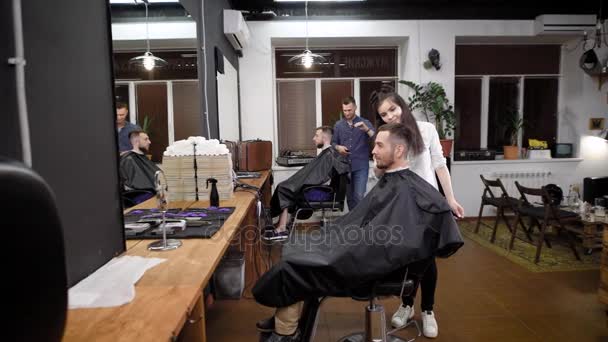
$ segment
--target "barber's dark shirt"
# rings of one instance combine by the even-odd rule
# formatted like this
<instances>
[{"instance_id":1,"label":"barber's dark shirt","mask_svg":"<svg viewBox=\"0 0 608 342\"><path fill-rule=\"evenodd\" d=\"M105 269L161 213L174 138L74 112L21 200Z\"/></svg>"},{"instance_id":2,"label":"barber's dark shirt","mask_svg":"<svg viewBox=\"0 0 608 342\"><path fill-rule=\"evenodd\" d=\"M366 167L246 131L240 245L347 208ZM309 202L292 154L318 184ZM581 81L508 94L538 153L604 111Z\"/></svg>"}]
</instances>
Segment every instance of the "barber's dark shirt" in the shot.
<instances>
[{"instance_id":1,"label":"barber's dark shirt","mask_svg":"<svg viewBox=\"0 0 608 342\"><path fill-rule=\"evenodd\" d=\"M342 145L348 148L350 152L349 159L351 163L351 171L355 171L367 168L369 168L369 138L368 134L359 128L354 126L357 122L364 122L368 128L373 129L373 127L370 121L356 115L352 122L352 128L344 118L338 121L334 126L334 134L332 138L332 144Z\"/></svg>"},{"instance_id":2,"label":"barber's dark shirt","mask_svg":"<svg viewBox=\"0 0 608 342\"><path fill-rule=\"evenodd\" d=\"M127 121L124 127L118 131L118 142L119 152L129 151L133 148L130 142L129 137L129 133L135 130L142 130L139 126Z\"/></svg>"}]
</instances>

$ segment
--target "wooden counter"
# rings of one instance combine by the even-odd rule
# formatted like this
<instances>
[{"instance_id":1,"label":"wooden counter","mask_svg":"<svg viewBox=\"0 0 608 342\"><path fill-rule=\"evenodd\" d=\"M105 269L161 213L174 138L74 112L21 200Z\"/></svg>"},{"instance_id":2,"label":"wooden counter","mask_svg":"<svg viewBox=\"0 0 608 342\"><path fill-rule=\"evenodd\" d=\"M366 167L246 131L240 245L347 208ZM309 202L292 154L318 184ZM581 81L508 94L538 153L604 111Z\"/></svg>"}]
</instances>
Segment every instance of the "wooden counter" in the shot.
<instances>
[{"instance_id":1,"label":"wooden counter","mask_svg":"<svg viewBox=\"0 0 608 342\"><path fill-rule=\"evenodd\" d=\"M135 286L136 294L132 302L122 306L110 308L80 309L69 310L64 341L158 341L187 340L206 341L204 311L202 292L231 242L241 227L255 210L254 194L237 190L233 199L220 201L222 206L232 206L236 208L234 212L211 239L182 239L183 245L176 250L161 252L148 251L147 244L153 240L128 240L125 255L163 258L167 260L146 272ZM265 199L269 202L269 172L263 172L261 178L245 181L252 185L265 187ZM172 202L169 207L208 207L208 201L189 202ZM151 199L131 209L155 208L155 199Z\"/></svg>"}]
</instances>

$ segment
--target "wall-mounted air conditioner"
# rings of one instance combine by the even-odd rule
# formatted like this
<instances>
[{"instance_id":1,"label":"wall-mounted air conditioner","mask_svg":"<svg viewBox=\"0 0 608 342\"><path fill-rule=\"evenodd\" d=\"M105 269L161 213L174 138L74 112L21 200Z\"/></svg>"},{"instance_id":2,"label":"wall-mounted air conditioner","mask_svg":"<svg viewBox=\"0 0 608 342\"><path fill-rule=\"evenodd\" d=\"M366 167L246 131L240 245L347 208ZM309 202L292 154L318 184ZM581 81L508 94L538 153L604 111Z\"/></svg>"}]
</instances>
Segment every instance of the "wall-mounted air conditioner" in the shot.
<instances>
[{"instance_id":1,"label":"wall-mounted air conditioner","mask_svg":"<svg viewBox=\"0 0 608 342\"><path fill-rule=\"evenodd\" d=\"M596 15L540 15L535 18L535 34L539 35L548 34L580 34L584 31L590 31L595 30L596 20Z\"/></svg>"},{"instance_id":2,"label":"wall-mounted air conditioner","mask_svg":"<svg viewBox=\"0 0 608 342\"><path fill-rule=\"evenodd\" d=\"M250 33L247 25L240 11L234 10L224 10L224 33L236 51L241 51L245 47L246 47L249 41Z\"/></svg>"}]
</instances>

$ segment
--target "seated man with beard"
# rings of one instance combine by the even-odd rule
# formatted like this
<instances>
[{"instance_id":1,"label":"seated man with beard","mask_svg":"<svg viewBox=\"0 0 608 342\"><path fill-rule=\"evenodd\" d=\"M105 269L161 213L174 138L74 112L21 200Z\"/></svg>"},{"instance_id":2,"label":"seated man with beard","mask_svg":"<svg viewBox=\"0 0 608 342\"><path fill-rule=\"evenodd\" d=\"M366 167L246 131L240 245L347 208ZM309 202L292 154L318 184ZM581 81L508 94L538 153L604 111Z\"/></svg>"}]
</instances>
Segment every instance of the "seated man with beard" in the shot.
<instances>
[{"instance_id":1,"label":"seated man with beard","mask_svg":"<svg viewBox=\"0 0 608 342\"><path fill-rule=\"evenodd\" d=\"M161 170L156 164L147 158L146 154L151 144L149 137L146 133L140 130L136 130L129 133L129 139L134 149L123 153L120 157L120 176L124 191L139 190L142 194L131 200L135 203L139 203L144 201L151 197L156 193L154 172Z\"/></svg>"},{"instance_id":2,"label":"seated man with beard","mask_svg":"<svg viewBox=\"0 0 608 342\"><path fill-rule=\"evenodd\" d=\"M307 186L321 185L331 180L334 176L347 174L350 170L350 165L348 159L340 154L331 144L333 129L327 126L321 126L316 129L313 141L318 149L322 150L314 160L306 165L288 179L278 184L273 194L271 201L271 213L272 217L280 216L276 228L277 229L268 230L263 237L267 241L282 241L287 239L289 235L287 228L289 220L289 214L293 212L297 204L302 202L302 190ZM325 193L316 193L314 192L307 195L307 199L319 201L324 200Z\"/></svg>"},{"instance_id":3,"label":"seated man with beard","mask_svg":"<svg viewBox=\"0 0 608 342\"><path fill-rule=\"evenodd\" d=\"M326 296L350 296L360 294L375 283L401 271L405 275L405 267L420 275L424 273L426 261L436 257L447 257L453 254L464 244L447 200L430 184L410 170L406 157L413 135L412 131L401 123L382 125L378 130L373 153L378 167L386 171L377 184L353 210L322 230L292 234L284 246L281 260L260 278L252 290L257 303L276 308L274 317L258 322L257 330L271 332L264 341L281 342L299 341L298 325L304 301Z\"/></svg>"}]
</instances>

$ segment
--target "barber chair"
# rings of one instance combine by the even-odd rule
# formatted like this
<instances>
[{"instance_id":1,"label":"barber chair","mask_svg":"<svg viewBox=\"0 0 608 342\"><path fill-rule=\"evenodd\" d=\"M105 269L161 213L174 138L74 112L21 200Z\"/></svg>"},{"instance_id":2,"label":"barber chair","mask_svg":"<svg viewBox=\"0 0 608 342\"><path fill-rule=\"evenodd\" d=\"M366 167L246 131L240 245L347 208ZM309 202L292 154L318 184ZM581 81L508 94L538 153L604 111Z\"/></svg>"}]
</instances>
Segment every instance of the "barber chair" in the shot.
<instances>
[{"instance_id":1,"label":"barber chair","mask_svg":"<svg viewBox=\"0 0 608 342\"><path fill-rule=\"evenodd\" d=\"M328 222L326 215L327 211L331 212L342 211L344 208L348 178L347 174L333 176L329 185L306 186L302 191L302 198L301 203L296 207L296 211L291 224L291 230L292 232L298 220L305 220L311 217L314 212L322 211L322 225L325 226Z\"/></svg>"},{"instance_id":2,"label":"barber chair","mask_svg":"<svg viewBox=\"0 0 608 342\"><path fill-rule=\"evenodd\" d=\"M387 331L387 327L384 309L382 305L377 303L377 298L387 296L400 296L412 292L414 288L414 281L407 279L407 270L403 281L396 279L387 279L376 282L371 288L360 291L350 296L355 300L360 301L368 301L365 311L365 326L364 331L348 335L339 339L340 342L411 342L421 335L421 331L417 321L412 319L403 327ZM301 332L301 342L312 342L315 333L318 313L319 308L325 298L321 298L306 302L299 324L299 328ZM405 340L393 335L398 331L405 329L412 325L416 326L417 336L409 340Z\"/></svg>"},{"instance_id":3,"label":"barber chair","mask_svg":"<svg viewBox=\"0 0 608 342\"><path fill-rule=\"evenodd\" d=\"M2 217L15 223L10 224L2 223L2 231L9 238L3 245L3 273L11 280L5 282L9 287L5 292L3 307L10 309L10 326L5 329L3 341L60 341L63 335L67 312L67 281L62 228L52 191L42 178L24 165L2 158L0 166L0 206L2 213L10 218Z\"/></svg>"}]
</instances>

